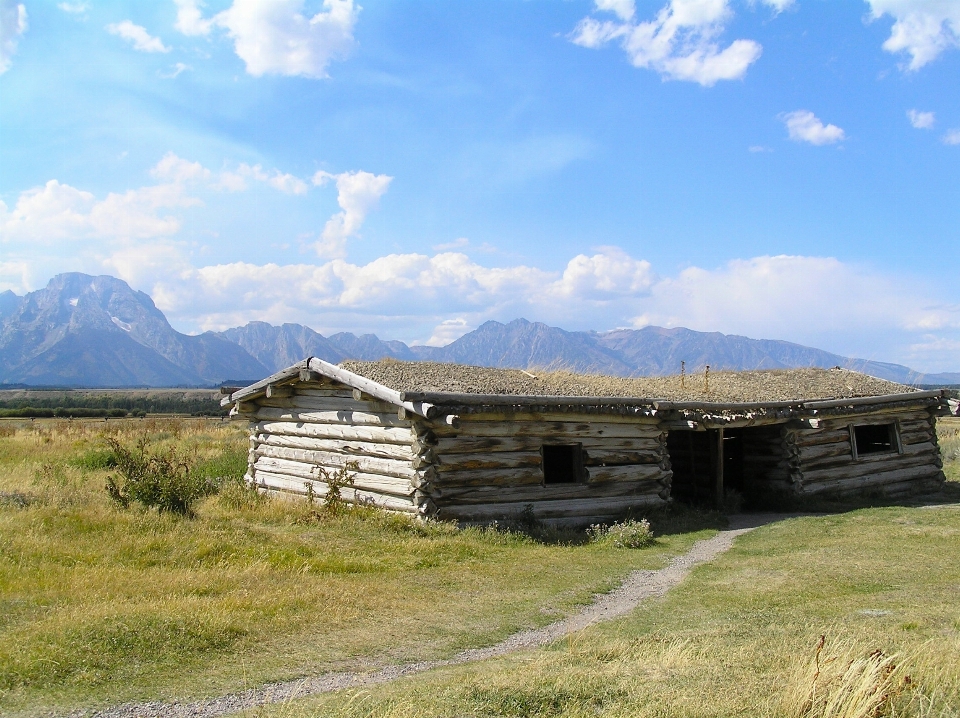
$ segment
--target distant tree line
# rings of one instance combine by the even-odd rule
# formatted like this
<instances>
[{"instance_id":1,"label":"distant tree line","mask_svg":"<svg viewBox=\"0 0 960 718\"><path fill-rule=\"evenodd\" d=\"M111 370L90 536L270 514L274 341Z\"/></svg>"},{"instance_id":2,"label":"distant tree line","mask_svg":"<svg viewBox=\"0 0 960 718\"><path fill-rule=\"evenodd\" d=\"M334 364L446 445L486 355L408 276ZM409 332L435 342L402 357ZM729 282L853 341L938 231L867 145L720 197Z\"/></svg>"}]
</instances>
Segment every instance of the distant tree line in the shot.
<instances>
[{"instance_id":1,"label":"distant tree line","mask_svg":"<svg viewBox=\"0 0 960 718\"><path fill-rule=\"evenodd\" d=\"M143 397L116 395L71 395L66 393L56 397L25 397L9 400L0 400L0 417L31 418L65 418L145 416L149 414L175 414L197 416L224 416L226 412L220 406L217 398L188 398L181 396L165 396Z\"/></svg>"}]
</instances>

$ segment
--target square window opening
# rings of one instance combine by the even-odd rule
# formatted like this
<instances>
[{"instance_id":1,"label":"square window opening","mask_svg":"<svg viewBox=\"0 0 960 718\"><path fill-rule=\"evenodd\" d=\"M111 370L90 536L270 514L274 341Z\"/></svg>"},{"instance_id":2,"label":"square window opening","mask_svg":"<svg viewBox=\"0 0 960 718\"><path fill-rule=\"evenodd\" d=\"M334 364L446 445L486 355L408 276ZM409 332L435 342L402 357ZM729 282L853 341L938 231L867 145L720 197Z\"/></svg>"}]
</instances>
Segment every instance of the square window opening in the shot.
<instances>
[{"instance_id":1,"label":"square window opening","mask_svg":"<svg viewBox=\"0 0 960 718\"><path fill-rule=\"evenodd\" d=\"M863 425L852 426L853 450L855 457L873 454L886 453L896 453L900 450L895 423L887 424Z\"/></svg>"},{"instance_id":2,"label":"square window opening","mask_svg":"<svg viewBox=\"0 0 960 718\"><path fill-rule=\"evenodd\" d=\"M541 450L544 485L558 484L577 483L582 481L583 471L582 444L570 444L568 445L543 445Z\"/></svg>"}]
</instances>

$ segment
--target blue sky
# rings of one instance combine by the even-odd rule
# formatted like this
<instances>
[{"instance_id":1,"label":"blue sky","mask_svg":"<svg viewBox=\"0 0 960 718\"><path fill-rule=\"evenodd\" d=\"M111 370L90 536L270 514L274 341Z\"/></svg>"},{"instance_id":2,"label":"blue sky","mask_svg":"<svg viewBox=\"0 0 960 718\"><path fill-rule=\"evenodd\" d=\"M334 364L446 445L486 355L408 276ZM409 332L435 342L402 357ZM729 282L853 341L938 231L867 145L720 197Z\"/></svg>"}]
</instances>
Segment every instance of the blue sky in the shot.
<instances>
[{"instance_id":1,"label":"blue sky","mask_svg":"<svg viewBox=\"0 0 960 718\"><path fill-rule=\"evenodd\" d=\"M608 329L656 324L795 341L854 356L905 363L924 371L960 370L960 0L646 0L352 3L348 0L234 0L130 2L0 2L0 289L30 292L63 270L115 274L150 294L179 330L221 329L254 320L304 323L324 333L346 330L419 343L443 344L489 319L525 317L572 329Z\"/></svg>"}]
</instances>

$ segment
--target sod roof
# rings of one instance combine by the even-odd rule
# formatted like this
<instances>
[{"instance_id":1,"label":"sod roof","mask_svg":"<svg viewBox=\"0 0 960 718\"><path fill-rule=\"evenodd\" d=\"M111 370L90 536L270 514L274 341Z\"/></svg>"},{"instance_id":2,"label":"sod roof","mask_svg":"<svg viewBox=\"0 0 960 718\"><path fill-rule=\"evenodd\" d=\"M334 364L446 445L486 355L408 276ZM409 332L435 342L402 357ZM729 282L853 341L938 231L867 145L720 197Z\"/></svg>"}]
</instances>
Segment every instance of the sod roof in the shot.
<instances>
[{"instance_id":1,"label":"sod roof","mask_svg":"<svg viewBox=\"0 0 960 718\"><path fill-rule=\"evenodd\" d=\"M806 369L710 372L708 378L703 371L685 376L682 381L680 376L629 378L556 371L528 371L427 362L404 362L393 360L374 361L346 361L341 364L343 368L401 392L444 392L480 394L654 398L676 401L744 402L807 401L899 394L913 391L910 387L845 369Z\"/></svg>"}]
</instances>

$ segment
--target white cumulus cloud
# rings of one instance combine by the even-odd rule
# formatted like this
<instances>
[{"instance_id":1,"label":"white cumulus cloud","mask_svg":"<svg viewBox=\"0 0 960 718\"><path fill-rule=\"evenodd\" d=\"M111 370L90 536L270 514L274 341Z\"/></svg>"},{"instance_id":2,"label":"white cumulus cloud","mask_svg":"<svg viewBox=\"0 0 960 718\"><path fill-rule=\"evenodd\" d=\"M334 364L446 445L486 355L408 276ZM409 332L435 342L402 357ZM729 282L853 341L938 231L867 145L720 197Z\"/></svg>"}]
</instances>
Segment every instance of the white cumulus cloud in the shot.
<instances>
[{"instance_id":1,"label":"white cumulus cloud","mask_svg":"<svg viewBox=\"0 0 960 718\"><path fill-rule=\"evenodd\" d=\"M362 171L347 172L336 174L319 171L313 177L314 185L323 185L332 180L336 185L338 192L337 200L342 211L332 216L325 225L319 241L315 246L319 255L325 257L341 257L345 255L347 238L356 236L368 213L377 206L380 198L387 190L393 178L386 175L377 175Z\"/></svg>"},{"instance_id":2,"label":"white cumulus cloud","mask_svg":"<svg viewBox=\"0 0 960 718\"><path fill-rule=\"evenodd\" d=\"M913 127L919 129L931 129L935 123L935 114L932 112L922 112L915 109L907 110L907 115Z\"/></svg>"},{"instance_id":3,"label":"white cumulus cloud","mask_svg":"<svg viewBox=\"0 0 960 718\"><path fill-rule=\"evenodd\" d=\"M174 0L177 7L177 19L175 24L175 28L184 35L192 36L209 34L213 22L209 19L204 19L200 7L204 4L195 0Z\"/></svg>"},{"instance_id":4,"label":"white cumulus cloud","mask_svg":"<svg viewBox=\"0 0 960 718\"><path fill-rule=\"evenodd\" d=\"M0 74L5 73L10 67L12 63L12 58L16 51L20 37L28 30L28 18L25 6L8 0L0 0Z\"/></svg>"},{"instance_id":5,"label":"white cumulus cloud","mask_svg":"<svg viewBox=\"0 0 960 718\"><path fill-rule=\"evenodd\" d=\"M303 13L304 0L235 0L229 8L207 19L202 16L201 3L196 0L174 0L178 6L176 28L185 35L208 35L213 27L222 28L233 41L236 54L245 62L247 73L256 76L271 74L317 78L327 77L326 67L332 59L345 56L354 46L353 30L360 8L350 0L324 0L323 10L310 17Z\"/></svg>"},{"instance_id":6,"label":"white cumulus cloud","mask_svg":"<svg viewBox=\"0 0 960 718\"><path fill-rule=\"evenodd\" d=\"M951 129L943 136L942 140L945 144L950 145L960 145L960 129Z\"/></svg>"},{"instance_id":7,"label":"white cumulus cloud","mask_svg":"<svg viewBox=\"0 0 960 718\"><path fill-rule=\"evenodd\" d=\"M871 8L871 15L875 20L887 14L895 19L890 36L883 44L883 49L891 53L906 53L910 55L910 60L905 69L916 71L937 58L940 54L949 49L960 47L960 3L955 0L867 0Z\"/></svg>"},{"instance_id":8,"label":"white cumulus cloud","mask_svg":"<svg viewBox=\"0 0 960 718\"><path fill-rule=\"evenodd\" d=\"M634 19L635 9L633 3L622 0L596 0L596 10L616 13L618 21L586 17L579 22L570 38L573 43L589 48L598 48L611 41L617 40L634 66L652 69L667 79L693 81L705 86L713 86L717 81L742 78L751 64L761 56L762 46L753 40L737 39L722 49L716 41L733 15L726 0L672 0L658 12L654 20L637 23Z\"/></svg>"},{"instance_id":9,"label":"white cumulus cloud","mask_svg":"<svg viewBox=\"0 0 960 718\"><path fill-rule=\"evenodd\" d=\"M789 113L785 113L781 117L787 128L790 139L799 142L807 142L814 145L832 144L844 140L846 136L842 128L832 124L825 124L811 112L806 110L798 110Z\"/></svg>"},{"instance_id":10,"label":"white cumulus cloud","mask_svg":"<svg viewBox=\"0 0 960 718\"><path fill-rule=\"evenodd\" d=\"M129 20L107 25L106 28L109 33L118 36L131 43L137 51L152 53L164 53L169 52L170 48L165 46L160 38L151 36L144 27L135 24Z\"/></svg>"}]
</instances>

